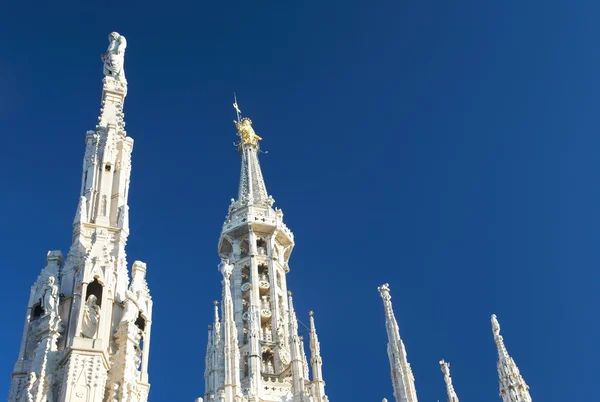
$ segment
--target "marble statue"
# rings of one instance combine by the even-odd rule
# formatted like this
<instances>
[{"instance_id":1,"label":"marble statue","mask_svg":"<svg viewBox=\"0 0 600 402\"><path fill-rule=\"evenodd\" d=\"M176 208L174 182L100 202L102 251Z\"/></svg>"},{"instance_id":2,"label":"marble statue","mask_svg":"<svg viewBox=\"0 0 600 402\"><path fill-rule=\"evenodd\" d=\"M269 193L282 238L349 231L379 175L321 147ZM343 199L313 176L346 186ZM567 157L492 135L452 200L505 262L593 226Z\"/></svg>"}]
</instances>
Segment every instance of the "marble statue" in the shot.
<instances>
[{"instance_id":1,"label":"marble statue","mask_svg":"<svg viewBox=\"0 0 600 402\"><path fill-rule=\"evenodd\" d=\"M229 280L230 276L233 271L234 265L230 263L228 259L222 259L220 264L219 265L219 269L225 279Z\"/></svg>"},{"instance_id":2,"label":"marble statue","mask_svg":"<svg viewBox=\"0 0 600 402\"><path fill-rule=\"evenodd\" d=\"M84 305L84 311L82 332L82 336L86 338L94 339L96 335L100 318L100 308L97 303L97 297L93 294L88 297L86 302Z\"/></svg>"},{"instance_id":3,"label":"marble statue","mask_svg":"<svg viewBox=\"0 0 600 402\"><path fill-rule=\"evenodd\" d=\"M44 315L52 315L58 316L58 287L55 283L55 279L54 276L50 276L46 285L43 291L41 299L41 306L44 311Z\"/></svg>"},{"instance_id":4,"label":"marble statue","mask_svg":"<svg viewBox=\"0 0 600 402\"><path fill-rule=\"evenodd\" d=\"M107 50L101 57L104 64L104 74L120 81L125 81L124 66L124 56L127 43L125 37L113 31L109 36L109 45Z\"/></svg>"},{"instance_id":5,"label":"marble statue","mask_svg":"<svg viewBox=\"0 0 600 402\"><path fill-rule=\"evenodd\" d=\"M134 322L137 320L139 313L139 309L135 295L129 290L125 291L126 298L124 302L124 310L123 315L120 322Z\"/></svg>"}]
</instances>

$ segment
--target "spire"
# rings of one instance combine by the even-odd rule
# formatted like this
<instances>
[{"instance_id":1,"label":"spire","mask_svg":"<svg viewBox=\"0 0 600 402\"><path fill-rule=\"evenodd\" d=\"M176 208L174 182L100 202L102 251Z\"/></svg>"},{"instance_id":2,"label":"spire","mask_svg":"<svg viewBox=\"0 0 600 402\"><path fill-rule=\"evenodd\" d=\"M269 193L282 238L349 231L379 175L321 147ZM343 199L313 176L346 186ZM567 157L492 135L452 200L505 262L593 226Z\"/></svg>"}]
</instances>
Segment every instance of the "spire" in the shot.
<instances>
[{"instance_id":1,"label":"spire","mask_svg":"<svg viewBox=\"0 0 600 402\"><path fill-rule=\"evenodd\" d=\"M258 395L261 381L261 367L262 358L261 354L262 350L260 344L260 321L259 310L254 302L254 292L250 288L249 295L248 320L248 336L249 350L248 361L249 377L250 379L248 385L249 390L248 395L252 395L255 399Z\"/></svg>"},{"instance_id":2,"label":"spire","mask_svg":"<svg viewBox=\"0 0 600 402\"><path fill-rule=\"evenodd\" d=\"M531 402L532 399L529 393L529 388L520 374L519 370L514 361L508 353L504 343L503 338L500 334L500 326L495 315L491 315L492 330L494 335L494 339L498 350L498 359L497 366L499 381L500 396L504 402Z\"/></svg>"},{"instance_id":3,"label":"spire","mask_svg":"<svg viewBox=\"0 0 600 402\"><path fill-rule=\"evenodd\" d=\"M450 376L450 364L443 360L439 362L442 369L441 370L444 374L444 380L446 384L447 391L448 397L448 402L459 402L459 400L453 386L451 377Z\"/></svg>"},{"instance_id":4,"label":"spire","mask_svg":"<svg viewBox=\"0 0 600 402\"><path fill-rule=\"evenodd\" d=\"M148 366L152 320L152 302L146 280L146 264L135 261L132 268L133 277L130 285L125 248L128 236L128 199L133 141L126 133L123 111L124 100L127 94L127 83L124 70L126 38L114 31L109 36L108 50L101 56L104 72L100 113L94 128L86 132L78 206L74 219L70 250L63 264L62 254L50 253L46 268L32 289L27 309L22 348L14 371L10 401L71 401L75 399L95 401L132 399L127 395L134 395L137 402L147 401L149 389ZM64 324L60 335L57 328L60 323ZM109 355L101 351L111 351Z\"/></svg>"},{"instance_id":5,"label":"spire","mask_svg":"<svg viewBox=\"0 0 600 402\"><path fill-rule=\"evenodd\" d=\"M289 319L289 330L291 353L292 379L292 386L294 398L294 402L300 402L304 400L304 374L302 353L300 348L301 346L301 342L298 333L298 328L297 317L294 309L293 302L292 293L288 291Z\"/></svg>"},{"instance_id":6,"label":"spire","mask_svg":"<svg viewBox=\"0 0 600 402\"><path fill-rule=\"evenodd\" d=\"M220 270L223 276L223 300L222 304L223 328L224 372L224 386L225 402L235 402L237 396L241 393L239 368L240 354L237 337L237 332L234 314L233 304L230 287L230 278L233 271L233 265L227 260L222 260L220 266Z\"/></svg>"},{"instance_id":7,"label":"spire","mask_svg":"<svg viewBox=\"0 0 600 402\"><path fill-rule=\"evenodd\" d=\"M238 148L241 154L242 159L238 197L237 202L234 203L234 209L249 205L254 205L258 204L263 205L272 206L273 202L272 197L268 196L258 159L259 142L262 138L257 135L252 127L252 122L249 118L241 117L241 112L235 100L234 107L236 109L238 120L234 121L240 141Z\"/></svg>"},{"instance_id":8,"label":"spire","mask_svg":"<svg viewBox=\"0 0 600 402\"><path fill-rule=\"evenodd\" d=\"M407 359L405 347L400 337L398 325L393 312L390 293L388 284L384 284L378 288L384 304L388 337L388 355L390 362L391 374L396 402L417 402L417 397L414 382L414 377Z\"/></svg>"},{"instance_id":9,"label":"spire","mask_svg":"<svg viewBox=\"0 0 600 402\"><path fill-rule=\"evenodd\" d=\"M314 318L314 314L311 310L310 314L310 338L311 360L310 360L312 368L315 399L321 402L325 396L324 388L325 384L322 373L322 360L320 352L320 345L316 331Z\"/></svg>"}]
</instances>

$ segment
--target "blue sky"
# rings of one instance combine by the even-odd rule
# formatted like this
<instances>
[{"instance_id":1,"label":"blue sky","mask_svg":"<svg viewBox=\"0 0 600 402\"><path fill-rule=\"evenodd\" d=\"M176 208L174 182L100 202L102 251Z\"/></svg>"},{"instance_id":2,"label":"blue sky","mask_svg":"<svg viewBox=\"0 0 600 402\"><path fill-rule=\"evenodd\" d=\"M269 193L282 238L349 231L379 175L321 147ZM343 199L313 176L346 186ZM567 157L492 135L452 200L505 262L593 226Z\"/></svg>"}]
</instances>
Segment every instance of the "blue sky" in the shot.
<instances>
[{"instance_id":1,"label":"blue sky","mask_svg":"<svg viewBox=\"0 0 600 402\"><path fill-rule=\"evenodd\" d=\"M0 335L0 395L7 395L11 370L17 356L29 289L43 265L47 249L68 250L78 196L86 130L94 128L100 105L102 67L99 55L106 49L108 32L117 31L127 37L126 71L130 87L124 110L128 133L135 139L130 197L131 235L127 250L130 263L137 259L148 262L148 279L155 304L150 365L151 401L190 401L202 394L206 329L211 320L212 300L221 297L216 242L231 197L236 196L239 170L231 97L235 90L243 113L252 118L257 133L263 137L261 161L266 183L297 239L288 280L300 319L307 323L309 310L314 310L322 348L326 389L332 401L392 400L382 303L376 288L385 281L391 284L394 305L421 401L446 400L439 359L450 361L456 390L463 401L497 400L496 352L489 323L490 314L497 313L508 348L538 401L588 401L596 399L600 332L598 317L600 276L598 176L600 65L598 48L600 4L592 1L506 1L238 2L27 3L4 4L0 13L0 130L4 151L0 161L4 231L0 232L5 288L0 294L4 330Z\"/></svg>"}]
</instances>

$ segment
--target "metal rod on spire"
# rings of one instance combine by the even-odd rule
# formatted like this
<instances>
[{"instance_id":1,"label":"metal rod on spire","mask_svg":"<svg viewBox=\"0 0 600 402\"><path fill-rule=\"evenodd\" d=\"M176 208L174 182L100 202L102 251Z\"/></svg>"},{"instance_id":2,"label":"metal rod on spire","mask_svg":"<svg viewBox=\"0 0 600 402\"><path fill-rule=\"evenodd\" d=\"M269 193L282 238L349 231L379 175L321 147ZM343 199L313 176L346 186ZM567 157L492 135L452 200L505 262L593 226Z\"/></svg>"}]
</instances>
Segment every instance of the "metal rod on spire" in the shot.
<instances>
[{"instance_id":1,"label":"metal rod on spire","mask_svg":"<svg viewBox=\"0 0 600 402\"><path fill-rule=\"evenodd\" d=\"M239 123L241 116L241 111L239 108L238 103L237 105L237 100L235 92L234 93L234 101L233 106L236 111L237 116L237 120Z\"/></svg>"}]
</instances>

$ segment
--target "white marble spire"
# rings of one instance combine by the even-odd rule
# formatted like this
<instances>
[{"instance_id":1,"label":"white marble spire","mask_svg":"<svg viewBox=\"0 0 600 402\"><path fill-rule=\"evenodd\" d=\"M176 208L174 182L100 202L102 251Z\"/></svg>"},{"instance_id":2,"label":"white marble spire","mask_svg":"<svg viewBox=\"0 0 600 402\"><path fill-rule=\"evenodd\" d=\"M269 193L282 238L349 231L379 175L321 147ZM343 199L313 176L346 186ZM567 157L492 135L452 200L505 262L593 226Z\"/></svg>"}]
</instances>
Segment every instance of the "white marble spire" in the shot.
<instances>
[{"instance_id":1,"label":"white marble spire","mask_svg":"<svg viewBox=\"0 0 600 402\"><path fill-rule=\"evenodd\" d=\"M288 291L289 321L289 328L291 352L292 389L293 391L294 402L302 402L304 399L304 386L305 382L304 373L302 352L300 348L301 346L301 341L298 332L297 316L294 309L293 302L292 293Z\"/></svg>"},{"instance_id":2,"label":"white marble spire","mask_svg":"<svg viewBox=\"0 0 600 402\"><path fill-rule=\"evenodd\" d=\"M384 304L387 331L388 335L388 356L390 361L391 377L393 382L394 394L396 402L417 402L417 397L414 382L414 377L410 366L407 360L405 347L399 333L399 328L393 312L390 293L388 284L384 284L378 288Z\"/></svg>"},{"instance_id":3,"label":"white marble spire","mask_svg":"<svg viewBox=\"0 0 600 402\"><path fill-rule=\"evenodd\" d=\"M78 205L73 224L70 250L63 262L62 253L53 252L48 255L47 265L33 287L27 309L22 348L13 372L9 402L52 400L56 402L87 401L128 401L134 393L137 402L147 401L149 389L148 367L153 304L146 280L146 264L138 261L133 263L130 282L125 249L129 235L128 202L131 168L131 157L134 141L126 132L123 110L127 89L124 70L126 38L114 31L109 36L109 47L102 56L104 72L102 91L102 104L95 128L86 132Z\"/></svg>"},{"instance_id":4,"label":"white marble spire","mask_svg":"<svg viewBox=\"0 0 600 402\"><path fill-rule=\"evenodd\" d=\"M230 278L233 271L233 265L227 260L222 260L219 268L223 276L223 288L222 317L223 325L222 329L224 357L224 402L235 402L239 394L241 394L240 379L240 370L239 366L240 358L240 354L237 336L237 331L232 300Z\"/></svg>"},{"instance_id":5,"label":"white marble spire","mask_svg":"<svg viewBox=\"0 0 600 402\"><path fill-rule=\"evenodd\" d=\"M529 393L529 388L519 371L512 357L510 357L504 344L503 338L500 334L500 326L495 314L491 316L492 330L494 335L494 339L498 350L498 358L497 367L499 379L499 384L500 396L504 402L531 402L532 399Z\"/></svg>"},{"instance_id":6,"label":"white marble spire","mask_svg":"<svg viewBox=\"0 0 600 402\"><path fill-rule=\"evenodd\" d=\"M322 401L326 396L324 388L325 387L325 383L323 379L322 368L322 359L320 351L320 345L316 330L314 318L314 314L311 310L310 315L310 339L311 359L310 359L312 370L314 392L315 400Z\"/></svg>"},{"instance_id":7,"label":"white marble spire","mask_svg":"<svg viewBox=\"0 0 600 402\"><path fill-rule=\"evenodd\" d=\"M460 402L452 384L452 379L450 375L450 364L443 360L438 363L440 363L441 370L444 374L444 380L446 384L448 398L448 402Z\"/></svg>"},{"instance_id":8,"label":"white marble spire","mask_svg":"<svg viewBox=\"0 0 600 402\"><path fill-rule=\"evenodd\" d=\"M249 294L248 321L248 342L249 346L248 361L248 372L249 376L248 385L248 390L249 400L253 398L256 400L260 392L261 377L262 359L262 349L260 343L261 328L260 325L260 313L258 307L255 305L253 293L251 290Z\"/></svg>"},{"instance_id":9,"label":"white marble spire","mask_svg":"<svg viewBox=\"0 0 600 402\"><path fill-rule=\"evenodd\" d=\"M249 205L263 205L272 206L274 202L272 198L268 196L257 154L259 150L259 142L261 139L254 131L251 120L245 117L241 118L236 102L234 105L238 113L238 117L239 121L234 121L237 129L237 134L240 138L240 142L238 148L240 152L242 160L238 196L236 207L241 207Z\"/></svg>"}]
</instances>

